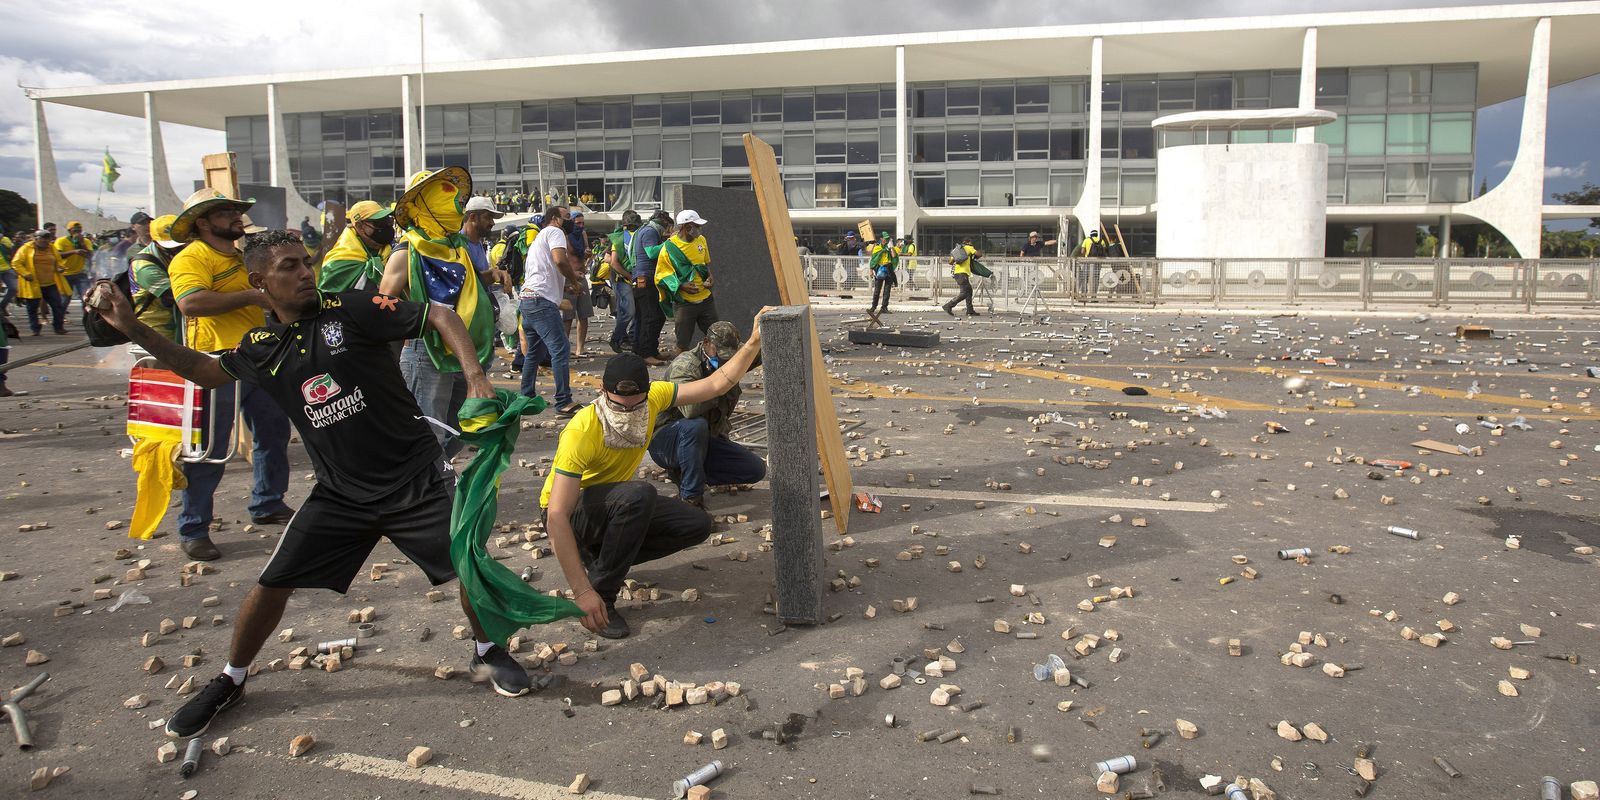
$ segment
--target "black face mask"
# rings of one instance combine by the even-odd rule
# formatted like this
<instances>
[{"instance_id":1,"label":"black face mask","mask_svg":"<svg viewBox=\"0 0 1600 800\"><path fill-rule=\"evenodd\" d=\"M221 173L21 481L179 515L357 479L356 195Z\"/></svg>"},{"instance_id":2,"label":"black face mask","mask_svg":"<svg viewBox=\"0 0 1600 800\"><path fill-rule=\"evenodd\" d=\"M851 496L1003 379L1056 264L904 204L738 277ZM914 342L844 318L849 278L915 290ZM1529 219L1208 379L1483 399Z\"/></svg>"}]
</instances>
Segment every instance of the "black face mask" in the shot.
<instances>
[{"instance_id":1,"label":"black face mask","mask_svg":"<svg viewBox=\"0 0 1600 800\"><path fill-rule=\"evenodd\" d=\"M387 220L370 222L373 228L370 238L380 246L388 245L392 243L394 238L395 230L393 223Z\"/></svg>"},{"instance_id":2,"label":"black face mask","mask_svg":"<svg viewBox=\"0 0 1600 800\"><path fill-rule=\"evenodd\" d=\"M561 223L562 230L566 233L572 233L575 229L575 224L573 220L569 219L563 219Z\"/></svg>"}]
</instances>

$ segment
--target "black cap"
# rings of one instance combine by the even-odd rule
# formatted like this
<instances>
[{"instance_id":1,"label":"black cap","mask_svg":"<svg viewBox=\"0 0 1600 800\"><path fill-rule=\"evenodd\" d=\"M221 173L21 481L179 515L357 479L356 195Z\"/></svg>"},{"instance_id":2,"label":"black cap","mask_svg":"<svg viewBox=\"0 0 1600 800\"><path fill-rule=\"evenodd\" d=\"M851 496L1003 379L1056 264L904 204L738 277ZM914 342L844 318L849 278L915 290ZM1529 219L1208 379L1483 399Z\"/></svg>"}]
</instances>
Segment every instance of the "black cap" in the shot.
<instances>
[{"instance_id":1,"label":"black cap","mask_svg":"<svg viewBox=\"0 0 1600 800\"><path fill-rule=\"evenodd\" d=\"M152 222L153 217L142 211L137 211L130 217L129 224L139 224Z\"/></svg>"},{"instance_id":2,"label":"black cap","mask_svg":"<svg viewBox=\"0 0 1600 800\"><path fill-rule=\"evenodd\" d=\"M649 392L650 378L647 365L642 358L634 354L625 353L614 356L607 362L603 375L603 387L605 391L621 395L635 395Z\"/></svg>"}]
</instances>

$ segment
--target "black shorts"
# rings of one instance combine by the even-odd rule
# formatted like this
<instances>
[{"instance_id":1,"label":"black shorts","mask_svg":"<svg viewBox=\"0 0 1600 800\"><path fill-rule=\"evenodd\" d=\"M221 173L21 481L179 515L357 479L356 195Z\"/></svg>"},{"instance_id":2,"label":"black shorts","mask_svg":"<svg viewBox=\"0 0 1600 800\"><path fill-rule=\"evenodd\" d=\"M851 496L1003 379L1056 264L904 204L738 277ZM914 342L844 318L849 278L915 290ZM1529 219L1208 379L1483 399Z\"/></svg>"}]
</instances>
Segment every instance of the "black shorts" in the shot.
<instances>
[{"instance_id":1,"label":"black shorts","mask_svg":"<svg viewBox=\"0 0 1600 800\"><path fill-rule=\"evenodd\" d=\"M410 560L422 570L434 586L456 578L450 555L450 526L452 503L449 477L437 463L422 470L386 496L365 502L354 502L338 496L317 484L292 519L257 582L268 588L325 588L344 594L380 539L387 538Z\"/></svg>"}]
</instances>

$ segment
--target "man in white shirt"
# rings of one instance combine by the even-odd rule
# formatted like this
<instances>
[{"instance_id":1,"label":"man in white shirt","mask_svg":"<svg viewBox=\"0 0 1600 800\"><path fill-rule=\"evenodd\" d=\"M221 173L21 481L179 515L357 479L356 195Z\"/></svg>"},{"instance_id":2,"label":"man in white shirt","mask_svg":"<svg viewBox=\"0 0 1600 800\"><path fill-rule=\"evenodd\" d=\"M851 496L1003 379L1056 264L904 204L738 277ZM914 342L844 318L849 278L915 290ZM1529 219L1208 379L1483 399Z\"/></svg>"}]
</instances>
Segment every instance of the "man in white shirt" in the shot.
<instances>
[{"instance_id":1,"label":"man in white shirt","mask_svg":"<svg viewBox=\"0 0 1600 800\"><path fill-rule=\"evenodd\" d=\"M521 393L531 396L536 394L535 381L539 363L548 359L554 378L554 410L561 415L573 415L583 407L573 401L569 373L569 343L561 316L564 296L588 289L570 254L567 235L574 225L566 206L552 206L545 211L544 224L527 248L526 279L520 294L521 323L527 342L528 351L524 356L521 384Z\"/></svg>"}]
</instances>

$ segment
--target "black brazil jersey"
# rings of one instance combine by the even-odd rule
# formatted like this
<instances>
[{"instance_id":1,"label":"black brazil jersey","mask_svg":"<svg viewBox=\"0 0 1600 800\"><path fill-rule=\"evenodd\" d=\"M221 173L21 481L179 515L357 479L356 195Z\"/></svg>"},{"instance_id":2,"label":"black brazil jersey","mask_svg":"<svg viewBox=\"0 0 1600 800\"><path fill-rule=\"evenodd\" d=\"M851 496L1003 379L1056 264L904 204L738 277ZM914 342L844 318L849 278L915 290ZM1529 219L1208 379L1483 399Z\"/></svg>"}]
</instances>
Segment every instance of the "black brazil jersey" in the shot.
<instances>
[{"instance_id":1,"label":"black brazil jersey","mask_svg":"<svg viewBox=\"0 0 1600 800\"><path fill-rule=\"evenodd\" d=\"M421 336L428 306L360 290L324 295L319 313L287 325L273 324L249 331L236 349L221 355L221 366L235 378L261 386L290 418L310 455L319 484L344 498L361 503L386 495L428 466L440 464L444 455L403 379L388 343Z\"/></svg>"}]
</instances>

